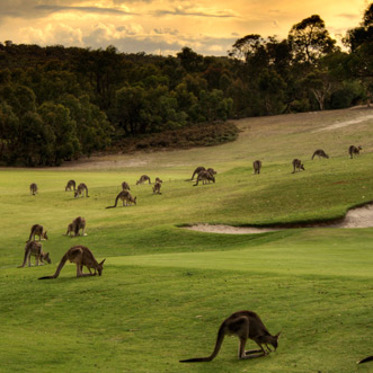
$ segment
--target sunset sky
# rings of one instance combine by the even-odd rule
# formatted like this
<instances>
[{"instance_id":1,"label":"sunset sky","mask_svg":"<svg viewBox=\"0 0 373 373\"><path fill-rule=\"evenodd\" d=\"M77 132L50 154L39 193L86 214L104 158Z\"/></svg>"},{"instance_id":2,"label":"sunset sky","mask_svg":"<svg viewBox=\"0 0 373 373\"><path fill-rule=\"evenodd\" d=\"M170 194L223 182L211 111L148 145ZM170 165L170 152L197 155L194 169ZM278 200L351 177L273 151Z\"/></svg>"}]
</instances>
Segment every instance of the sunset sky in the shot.
<instances>
[{"instance_id":1,"label":"sunset sky","mask_svg":"<svg viewBox=\"0 0 373 373\"><path fill-rule=\"evenodd\" d=\"M248 34L255 33L264 36L277 35L281 38L286 37L292 25L314 14L320 15L330 33L338 39L338 35L344 36L347 29L355 27L361 22L364 11L371 2L364 0L219 0L212 1L172 0L0 0L0 41L10 40L18 44L37 44L42 46L60 44L67 46L102 48L113 45L123 52L142 52L165 55L174 54L186 46L203 55L225 55L236 40Z\"/></svg>"}]
</instances>

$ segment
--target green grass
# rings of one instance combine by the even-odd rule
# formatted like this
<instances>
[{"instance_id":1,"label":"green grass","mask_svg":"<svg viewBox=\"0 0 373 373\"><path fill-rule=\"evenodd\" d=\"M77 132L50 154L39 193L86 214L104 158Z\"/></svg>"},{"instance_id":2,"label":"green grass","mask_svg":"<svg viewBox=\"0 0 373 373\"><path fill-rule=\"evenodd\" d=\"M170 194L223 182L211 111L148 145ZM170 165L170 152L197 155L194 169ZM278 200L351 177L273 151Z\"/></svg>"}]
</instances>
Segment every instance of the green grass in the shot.
<instances>
[{"instance_id":1,"label":"green grass","mask_svg":"<svg viewBox=\"0 0 373 373\"><path fill-rule=\"evenodd\" d=\"M373 371L372 365L357 366L355 361L373 353L373 228L357 229L312 228L292 229L255 235L210 234L186 230L179 226L196 223L220 223L244 226L334 219L343 216L350 207L373 200L373 120L334 130L314 134L315 129L340 121L359 118L372 112L357 109L322 113L250 119L237 123L242 130L238 141L217 147L127 155L105 157L103 168L96 158L76 167L56 169L0 169L0 220L2 235L0 246L0 278L1 372L101 371L110 372L325 372L345 373ZM179 359L211 354L219 324L233 312L242 309L249 309L258 313L272 333L282 332L277 351L267 357L250 361L237 361L237 338L226 338L221 351L213 362L202 364L179 364ZM38 277L51 274L67 249L76 244L83 244L91 248L98 260L107 259L102 277L75 279L75 266L67 264L57 280L37 281ZM50 239L42 244L50 253L54 263L43 267L15 268L22 263L24 247L31 225L41 223L48 231ZM199 164L219 170L215 184L195 187L186 180ZM112 204L123 180L129 182L139 204L126 208L104 209ZM63 237L69 222L79 215L86 217L88 236L80 238ZM75 199L63 189L70 178L88 184L90 198ZM149 185L136 186L135 181L143 174L164 179L161 196L153 195ZM363 145L363 153L356 159L348 160L347 149L350 144ZM296 157L304 160L306 171L292 175L291 160ZM321 146L332 157L328 160L310 160L313 151ZM252 160L263 159L263 172L259 177L252 174ZM31 182L38 183L40 194L34 197L29 195L28 187Z\"/></svg>"}]
</instances>

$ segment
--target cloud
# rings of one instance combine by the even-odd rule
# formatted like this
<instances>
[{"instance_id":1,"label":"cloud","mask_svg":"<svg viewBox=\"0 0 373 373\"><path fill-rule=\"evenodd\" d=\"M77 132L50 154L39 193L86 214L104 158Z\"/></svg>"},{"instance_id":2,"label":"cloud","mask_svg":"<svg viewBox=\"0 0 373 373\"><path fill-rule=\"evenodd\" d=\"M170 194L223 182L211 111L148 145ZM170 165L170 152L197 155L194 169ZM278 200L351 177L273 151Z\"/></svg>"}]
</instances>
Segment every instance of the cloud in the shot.
<instances>
[{"instance_id":1,"label":"cloud","mask_svg":"<svg viewBox=\"0 0 373 373\"><path fill-rule=\"evenodd\" d=\"M160 17L163 16L169 16L167 15L176 16L187 16L215 18L232 18L236 17L232 14L228 12L222 11L212 12L192 10L188 10L177 8L176 8L172 10L156 10L153 14Z\"/></svg>"},{"instance_id":2,"label":"cloud","mask_svg":"<svg viewBox=\"0 0 373 373\"><path fill-rule=\"evenodd\" d=\"M134 15L137 13L132 13L121 9L115 8L93 7L87 7L69 6L47 5L39 5L34 8L37 10L46 11L51 13L58 12L73 11L75 12L94 13L112 15Z\"/></svg>"}]
</instances>

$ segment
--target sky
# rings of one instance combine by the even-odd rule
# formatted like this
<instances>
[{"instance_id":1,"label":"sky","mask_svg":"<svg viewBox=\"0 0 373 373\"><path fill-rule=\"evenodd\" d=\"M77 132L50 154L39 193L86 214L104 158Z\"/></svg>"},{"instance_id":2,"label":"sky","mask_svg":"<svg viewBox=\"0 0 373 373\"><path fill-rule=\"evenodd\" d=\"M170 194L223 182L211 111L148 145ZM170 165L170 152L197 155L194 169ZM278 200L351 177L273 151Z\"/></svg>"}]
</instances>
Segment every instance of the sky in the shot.
<instances>
[{"instance_id":1,"label":"sky","mask_svg":"<svg viewBox=\"0 0 373 373\"><path fill-rule=\"evenodd\" d=\"M218 0L211 1L203 0L192 0L0 0L0 42L11 41L16 44L59 45L98 49L113 45L121 52L130 53L144 52L148 54L174 55L184 47L189 47L199 54L225 56L236 40L249 34L259 34L264 37L277 35L279 39L286 38L291 27L302 20L316 13L323 19L330 34L338 40L350 28L358 26L365 10L371 2L366 0Z\"/></svg>"}]
</instances>

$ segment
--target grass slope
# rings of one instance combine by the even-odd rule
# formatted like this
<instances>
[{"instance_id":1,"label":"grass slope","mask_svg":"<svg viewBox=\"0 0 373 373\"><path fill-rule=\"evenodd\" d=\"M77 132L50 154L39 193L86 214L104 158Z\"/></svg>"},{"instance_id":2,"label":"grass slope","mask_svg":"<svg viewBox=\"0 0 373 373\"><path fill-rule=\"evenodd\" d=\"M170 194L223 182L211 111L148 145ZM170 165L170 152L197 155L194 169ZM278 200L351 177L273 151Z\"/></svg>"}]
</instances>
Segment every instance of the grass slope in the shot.
<instances>
[{"instance_id":1,"label":"grass slope","mask_svg":"<svg viewBox=\"0 0 373 373\"><path fill-rule=\"evenodd\" d=\"M373 248L373 228L344 230L328 228L296 229L253 235L208 234L180 229L180 225L202 222L241 225L333 219L342 216L350 207L373 199L373 121L369 117L372 111L355 109L321 113L250 119L237 123L242 131L237 142L217 147L119 156L113 161L112 156L65 168L44 170L2 169L0 173L0 223L2 227L2 240L0 246L0 274L1 372L99 371L108 372L368 372L370 365L356 366L356 360L372 353ZM272 333L282 330L278 351L265 358L248 361L237 361L237 339L227 337L220 353L213 362L205 364L179 364L178 359L211 354L220 322L231 313L242 308L257 311ZM98 260L107 257L103 277L75 279L75 266L67 263L58 280L37 282L37 277L52 274L62 255L74 244L84 244L91 248ZM50 240L42 244L51 253L53 264L45 267L15 268L22 262L24 245L33 223L42 223L49 232ZM112 205L123 180L127 180L138 199L138 206L106 210L105 206ZM201 164L218 170L216 184L194 187L188 181L194 168ZM87 237L71 239L63 235L69 222L79 214L87 219ZM69 178L88 184L91 198L75 199L63 189ZM136 186L135 182L143 173L164 179L161 196L154 196L149 185ZM350 144L362 144L364 153L356 159L348 160L347 149ZM305 162L306 171L292 175L291 160L297 156ZM330 160L310 160L313 150L320 147L330 154ZM313 132L344 120L356 123L331 131ZM263 160L263 172L259 177L252 174L251 163L258 158ZM30 182L39 184L40 194L33 198L27 193Z\"/></svg>"}]
</instances>

